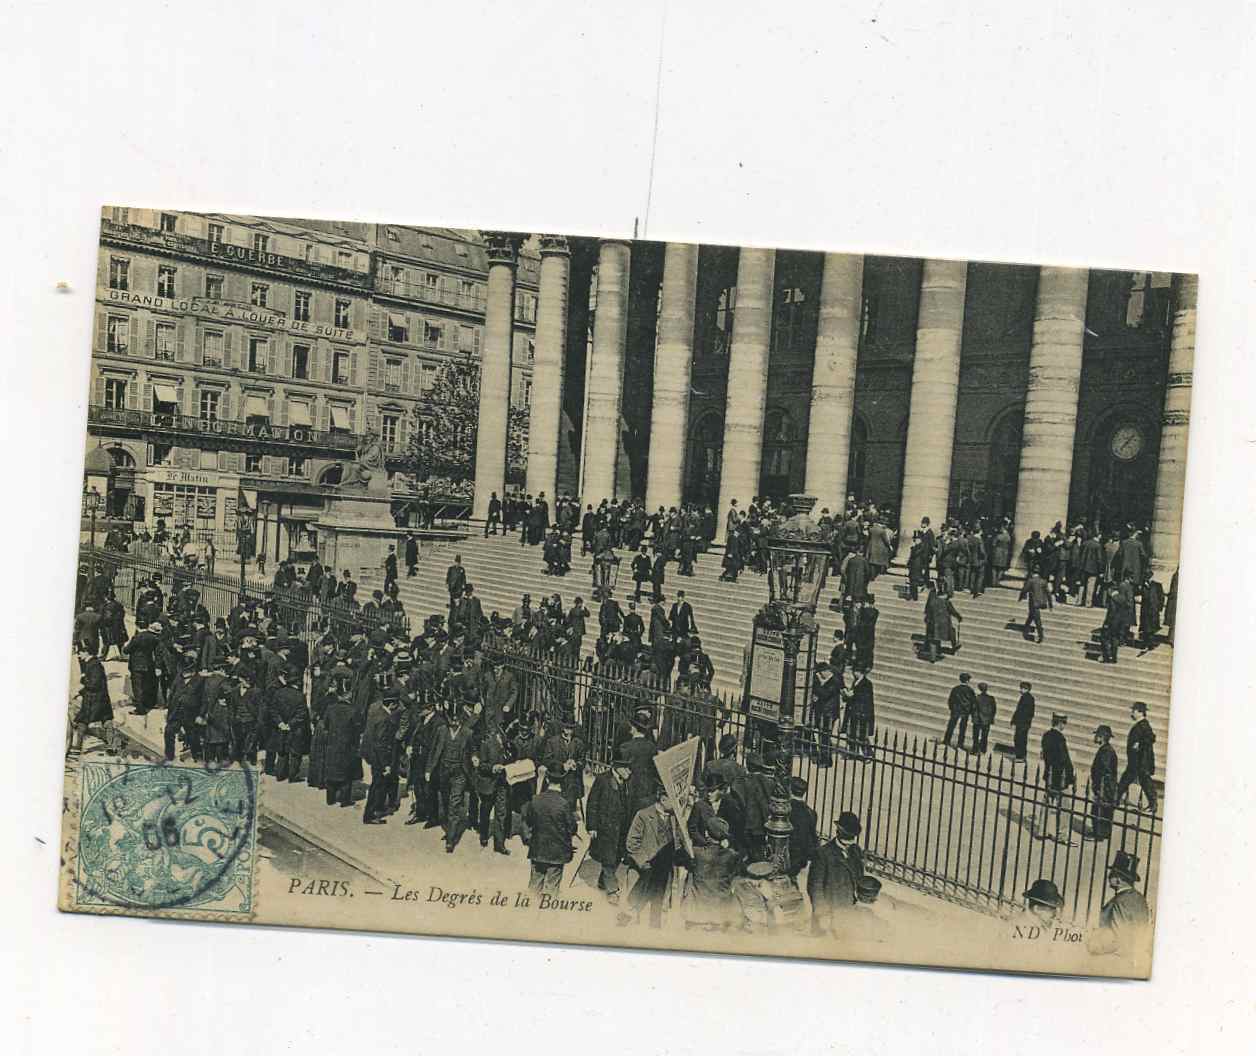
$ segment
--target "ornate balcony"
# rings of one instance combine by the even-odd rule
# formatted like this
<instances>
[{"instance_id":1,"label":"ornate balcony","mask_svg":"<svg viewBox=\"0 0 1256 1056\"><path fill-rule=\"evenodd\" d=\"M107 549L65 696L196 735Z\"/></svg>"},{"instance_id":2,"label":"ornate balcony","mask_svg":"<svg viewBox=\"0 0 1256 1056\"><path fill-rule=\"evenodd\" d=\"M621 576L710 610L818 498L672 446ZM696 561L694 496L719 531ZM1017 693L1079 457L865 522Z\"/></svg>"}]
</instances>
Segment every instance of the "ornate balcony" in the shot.
<instances>
[{"instance_id":1,"label":"ornate balcony","mask_svg":"<svg viewBox=\"0 0 1256 1056\"><path fill-rule=\"evenodd\" d=\"M250 444L275 444L287 447L317 448L350 453L356 448L357 436L348 433L315 429L304 426L280 426L250 421L207 419L175 413L160 413L129 409L116 409L93 405L88 407L88 423L96 432L139 433L165 437L177 440L193 437L201 442L212 439Z\"/></svg>"}]
</instances>

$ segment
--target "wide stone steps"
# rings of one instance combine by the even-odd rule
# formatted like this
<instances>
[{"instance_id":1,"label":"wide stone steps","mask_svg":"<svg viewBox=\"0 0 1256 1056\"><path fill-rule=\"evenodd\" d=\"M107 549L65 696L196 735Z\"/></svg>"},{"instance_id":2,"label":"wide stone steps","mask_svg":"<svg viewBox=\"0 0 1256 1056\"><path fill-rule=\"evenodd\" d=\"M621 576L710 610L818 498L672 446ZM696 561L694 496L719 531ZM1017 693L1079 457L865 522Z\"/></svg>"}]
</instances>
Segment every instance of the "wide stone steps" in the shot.
<instances>
[{"instance_id":1,"label":"wide stone steps","mask_svg":"<svg viewBox=\"0 0 1256 1056\"><path fill-rule=\"evenodd\" d=\"M1146 700L1161 747L1165 742L1172 649L1165 644L1144 654L1124 648L1119 666L1099 664L1092 634L1102 622L1102 610L1063 605L1045 615L1047 641L1041 645L1026 642L1021 635L1025 609L1013 590L998 587L977 600L965 595L954 600L963 616L960 653L930 665L915 652L923 637L923 601L909 602L902 578L890 572L873 585L880 612L874 675L879 723L928 736L940 736L946 721L946 698L960 671L971 671L974 681L986 681L1000 706L994 733L999 741L1010 740L1007 724L1023 678L1033 682L1039 709L1033 737L1045 729L1053 709L1069 713L1073 741L1086 737L1096 723L1108 722L1120 738L1128 725L1130 700ZM540 548L520 547L516 537L470 538L425 551L417 577L400 579L401 597L413 618L447 610L444 570L458 552L485 609L509 615L525 591L537 598L558 591L568 606L577 594L586 598L596 626L596 604L591 603L591 560L575 554L569 575L557 578L544 575ZM693 577L679 577L671 565L664 591L669 606L681 588L694 607L704 646L716 667L716 689L739 693L744 650L754 612L768 599L765 578L745 572L736 584L720 582L718 554L701 557ZM826 608L833 591L826 587L818 614L820 657L828 655L834 629L842 626L841 614ZM623 604L630 591L626 554L615 593ZM637 608L648 621L649 603L644 598ZM585 653L591 653L595 634L587 636Z\"/></svg>"}]
</instances>

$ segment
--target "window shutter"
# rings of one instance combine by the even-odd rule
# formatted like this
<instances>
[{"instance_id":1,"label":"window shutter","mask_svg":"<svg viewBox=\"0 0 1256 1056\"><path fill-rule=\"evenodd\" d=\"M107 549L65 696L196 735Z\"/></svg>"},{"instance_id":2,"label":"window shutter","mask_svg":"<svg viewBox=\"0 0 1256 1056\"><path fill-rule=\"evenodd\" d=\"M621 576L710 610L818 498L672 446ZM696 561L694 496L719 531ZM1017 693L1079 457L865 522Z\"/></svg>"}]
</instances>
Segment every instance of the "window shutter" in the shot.
<instances>
[{"instance_id":1,"label":"window shutter","mask_svg":"<svg viewBox=\"0 0 1256 1056\"><path fill-rule=\"evenodd\" d=\"M369 318L370 324L370 337L375 340L383 340L383 336L387 332L384 322L387 313L382 309L371 313Z\"/></svg>"},{"instance_id":2,"label":"window shutter","mask_svg":"<svg viewBox=\"0 0 1256 1056\"><path fill-rule=\"evenodd\" d=\"M411 359L408 355L403 361L402 366L402 374L401 385L402 391L408 393L413 391L414 375L413 364Z\"/></svg>"},{"instance_id":3,"label":"window shutter","mask_svg":"<svg viewBox=\"0 0 1256 1056\"><path fill-rule=\"evenodd\" d=\"M292 342L286 338L277 338L276 358L273 372L285 377L292 377Z\"/></svg>"},{"instance_id":4,"label":"window shutter","mask_svg":"<svg viewBox=\"0 0 1256 1056\"><path fill-rule=\"evenodd\" d=\"M232 395L230 390L224 390L221 395L219 406L219 415L220 419L228 421L233 420L231 403Z\"/></svg>"},{"instance_id":5,"label":"window shutter","mask_svg":"<svg viewBox=\"0 0 1256 1056\"><path fill-rule=\"evenodd\" d=\"M96 406L103 406L104 402L104 393L105 381L104 377L98 374L95 378L93 384L93 394L92 403Z\"/></svg>"},{"instance_id":6,"label":"window shutter","mask_svg":"<svg viewBox=\"0 0 1256 1056\"><path fill-rule=\"evenodd\" d=\"M283 399L276 399L272 401L275 408L276 416L274 420L276 425L283 426L287 426L288 415L287 398Z\"/></svg>"},{"instance_id":7,"label":"window shutter","mask_svg":"<svg viewBox=\"0 0 1256 1056\"><path fill-rule=\"evenodd\" d=\"M275 400L274 395L267 396L267 415L268 419L272 424L275 423L275 417L276 413Z\"/></svg>"},{"instance_id":8,"label":"window shutter","mask_svg":"<svg viewBox=\"0 0 1256 1056\"><path fill-rule=\"evenodd\" d=\"M380 426L380 416L376 410L368 406L366 420L366 433L378 433Z\"/></svg>"},{"instance_id":9,"label":"window shutter","mask_svg":"<svg viewBox=\"0 0 1256 1056\"><path fill-rule=\"evenodd\" d=\"M186 320L180 320L176 325L176 360L180 362L184 362L188 360L185 333L186 329L189 324Z\"/></svg>"},{"instance_id":10,"label":"window shutter","mask_svg":"<svg viewBox=\"0 0 1256 1056\"><path fill-rule=\"evenodd\" d=\"M375 349L371 349L368 354L368 376L367 383L368 387L373 389L381 387L379 375L380 369L380 355L379 351Z\"/></svg>"},{"instance_id":11,"label":"window shutter","mask_svg":"<svg viewBox=\"0 0 1256 1056\"><path fill-rule=\"evenodd\" d=\"M350 379L350 384L356 387L360 384L359 365L359 354L356 350L350 353L350 369L349 373Z\"/></svg>"},{"instance_id":12,"label":"window shutter","mask_svg":"<svg viewBox=\"0 0 1256 1056\"><path fill-rule=\"evenodd\" d=\"M143 388L143 410L147 412L152 412L153 408L153 387L151 383L145 382Z\"/></svg>"},{"instance_id":13,"label":"window shutter","mask_svg":"<svg viewBox=\"0 0 1256 1056\"><path fill-rule=\"evenodd\" d=\"M404 413L399 418L397 435L399 448L403 451L406 449L407 445L409 426L409 415Z\"/></svg>"},{"instance_id":14,"label":"window shutter","mask_svg":"<svg viewBox=\"0 0 1256 1056\"><path fill-rule=\"evenodd\" d=\"M321 398L317 400L316 409L316 427L321 431L326 432L328 429L329 411L327 402L325 398Z\"/></svg>"},{"instance_id":15,"label":"window shutter","mask_svg":"<svg viewBox=\"0 0 1256 1056\"><path fill-rule=\"evenodd\" d=\"M230 456L228 452L222 451L217 452L217 462L219 472L229 472L229 468Z\"/></svg>"},{"instance_id":16,"label":"window shutter","mask_svg":"<svg viewBox=\"0 0 1256 1056\"><path fill-rule=\"evenodd\" d=\"M478 356L480 352L481 344L481 331L478 326L474 328L474 339L473 344L474 354Z\"/></svg>"},{"instance_id":17,"label":"window shutter","mask_svg":"<svg viewBox=\"0 0 1256 1056\"><path fill-rule=\"evenodd\" d=\"M240 452L236 452L231 455L231 462L232 470L236 473L242 473L244 469L244 455Z\"/></svg>"},{"instance_id":18,"label":"window shutter","mask_svg":"<svg viewBox=\"0 0 1256 1056\"><path fill-rule=\"evenodd\" d=\"M358 414L356 402L349 406L349 427L350 433L357 433L357 422Z\"/></svg>"},{"instance_id":19,"label":"window shutter","mask_svg":"<svg viewBox=\"0 0 1256 1056\"><path fill-rule=\"evenodd\" d=\"M320 353L322 358L323 378L325 382L330 383L332 380L332 374L334 358L332 349L329 343L324 340L319 340L319 345Z\"/></svg>"},{"instance_id":20,"label":"window shutter","mask_svg":"<svg viewBox=\"0 0 1256 1056\"><path fill-rule=\"evenodd\" d=\"M227 369L238 369L239 364L236 357L234 337L234 333L231 329L227 329L224 335L224 364Z\"/></svg>"},{"instance_id":21,"label":"window shutter","mask_svg":"<svg viewBox=\"0 0 1256 1056\"><path fill-rule=\"evenodd\" d=\"M181 381L176 387L176 405L179 409L179 413L183 414L187 414L187 408L185 402L185 384Z\"/></svg>"},{"instance_id":22,"label":"window shutter","mask_svg":"<svg viewBox=\"0 0 1256 1056\"><path fill-rule=\"evenodd\" d=\"M150 318L146 324L146 330L145 353L148 358L155 358L156 354L155 337L155 324L154 320Z\"/></svg>"},{"instance_id":23,"label":"window shutter","mask_svg":"<svg viewBox=\"0 0 1256 1056\"><path fill-rule=\"evenodd\" d=\"M96 315L95 350L98 353L105 353L107 345L107 313L99 310Z\"/></svg>"},{"instance_id":24,"label":"window shutter","mask_svg":"<svg viewBox=\"0 0 1256 1056\"><path fill-rule=\"evenodd\" d=\"M225 279L225 286L228 300L244 304L248 299L248 281L246 276L239 274L228 274Z\"/></svg>"},{"instance_id":25,"label":"window shutter","mask_svg":"<svg viewBox=\"0 0 1256 1056\"><path fill-rule=\"evenodd\" d=\"M126 383L125 397L127 410L135 410L137 405L137 382L133 379Z\"/></svg>"}]
</instances>

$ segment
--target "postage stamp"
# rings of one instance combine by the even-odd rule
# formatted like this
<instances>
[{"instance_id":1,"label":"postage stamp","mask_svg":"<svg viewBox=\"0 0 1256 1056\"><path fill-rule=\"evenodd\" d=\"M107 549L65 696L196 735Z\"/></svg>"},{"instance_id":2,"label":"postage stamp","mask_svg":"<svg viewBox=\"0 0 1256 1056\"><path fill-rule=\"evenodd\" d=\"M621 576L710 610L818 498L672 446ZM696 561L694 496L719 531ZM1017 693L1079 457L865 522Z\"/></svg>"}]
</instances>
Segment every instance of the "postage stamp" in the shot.
<instances>
[{"instance_id":1,"label":"postage stamp","mask_svg":"<svg viewBox=\"0 0 1256 1056\"><path fill-rule=\"evenodd\" d=\"M82 765L79 819L72 907L145 912L187 910L249 918L255 910L254 873L257 821L257 779L248 767L229 768L89 762Z\"/></svg>"}]
</instances>

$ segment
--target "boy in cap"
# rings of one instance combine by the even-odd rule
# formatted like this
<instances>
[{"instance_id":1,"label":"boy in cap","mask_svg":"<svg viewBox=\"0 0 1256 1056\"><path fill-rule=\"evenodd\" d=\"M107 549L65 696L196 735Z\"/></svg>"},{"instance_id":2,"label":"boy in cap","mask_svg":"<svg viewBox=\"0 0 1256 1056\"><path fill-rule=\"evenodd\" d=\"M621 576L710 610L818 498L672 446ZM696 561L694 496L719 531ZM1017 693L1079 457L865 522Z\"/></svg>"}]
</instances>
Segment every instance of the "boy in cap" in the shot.
<instances>
[{"instance_id":1,"label":"boy in cap","mask_svg":"<svg viewBox=\"0 0 1256 1056\"><path fill-rule=\"evenodd\" d=\"M1109 725L1101 724L1094 731L1094 742L1098 747L1091 766L1091 827L1084 835L1085 839L1102 840L1110 837L1117 792L1118 757L1110 742L1114 734Z\"/></svg>"}]
</instances>

